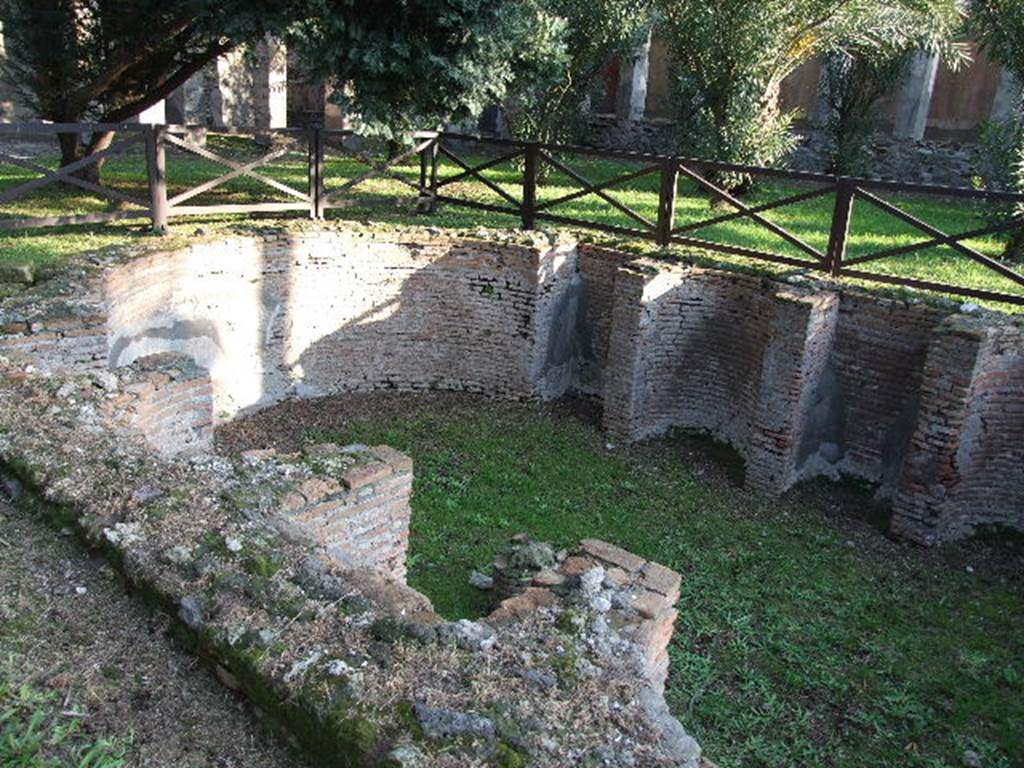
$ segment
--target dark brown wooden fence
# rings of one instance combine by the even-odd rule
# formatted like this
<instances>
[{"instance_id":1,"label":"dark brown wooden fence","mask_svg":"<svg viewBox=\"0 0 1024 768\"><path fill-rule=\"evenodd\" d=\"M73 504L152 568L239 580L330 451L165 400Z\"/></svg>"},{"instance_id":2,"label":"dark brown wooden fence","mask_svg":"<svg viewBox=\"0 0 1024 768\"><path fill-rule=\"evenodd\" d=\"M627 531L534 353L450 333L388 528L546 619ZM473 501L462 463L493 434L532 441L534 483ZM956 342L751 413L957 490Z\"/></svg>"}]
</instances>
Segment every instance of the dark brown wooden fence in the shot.
<instances>
[{"instance_id":1,"label":"dark brown wooden fence","mask_svg":"<svg viewBox=\"0 0 1024 768\"><path fill-rule=\"evenodd\" d=\"M0 150L1 161L42 175L0 193L0 208L44 186L61 182L126 206L123 210L76 215L0 218L0 229L41 227L149 217L154 227L162 231L173 216L303 211L313 218L323 218L329 209L366 204L354 194L361 183L383 177L409 188L409 196L385 201L395 203L416 201L419 211L432 211L437 203L517 216L523 228L534 229L539 221L652 241L661 246L679 245L817 271L835 277L849 277L1024 306L1024 295L872 271L863 265L944 245L1022 289L1024 274L966 244L965 240L1024 228L1022 215L960 233L947 233L880 196L887 193L937 199L948 205L981 203L1024 208L1023 194L847 177L729 164L682 157L601 150L582 147L491 139L441 132L421 132L413 136L413 146L383 159L353 147L354 132L314 128L272 131L274 144L260 157L237 161L187 140L188 127L128 124L23 124L0 126L0 139L116 130L118 138L107 149L56 170ZM872 206L924 235L916 242L852 256L848 253L851 217L856 200ZM75 175L91 163L134 150L145 152L149 199L141 199ZM763 214L829 195L834 199L826 249L821 250ZM224 166L224 174L168 197L166 153L169 147ZM751 222L789 244L791 253L781 253L699 237L701 230L738 220ZM752 205L732 194L717 180L727 174L785 182L800 190L780 199ZM202 195L243 176L275 192L281 200L227 204L190 202ZM681 180L687 180L728 210L703 219L678 225L675 212ZM657 179L658 199L656 218L648 217L613 196L614 188L647 177ZM260 170L287 154L301 151L307 159L308 185L300 190L263 174ZM592 195L630 221L628 227L558 213L558 206ZM595 183L566 159L581 157L623 163L631 170ZM543 170L556 172L576 184L575 190L552 199L538 200L538 186ZM341 155L363 164L366 170L333 186L324 158ZM511 164L519 169L520 182L511 190L482 174L489 169ZM492 194L493 202L458 196L455 190L469 181ZM394 169L419 155L419 179L414 182ZM453 175L442 176L441 164L458 169Z\"/></svg>"}]
</instances>

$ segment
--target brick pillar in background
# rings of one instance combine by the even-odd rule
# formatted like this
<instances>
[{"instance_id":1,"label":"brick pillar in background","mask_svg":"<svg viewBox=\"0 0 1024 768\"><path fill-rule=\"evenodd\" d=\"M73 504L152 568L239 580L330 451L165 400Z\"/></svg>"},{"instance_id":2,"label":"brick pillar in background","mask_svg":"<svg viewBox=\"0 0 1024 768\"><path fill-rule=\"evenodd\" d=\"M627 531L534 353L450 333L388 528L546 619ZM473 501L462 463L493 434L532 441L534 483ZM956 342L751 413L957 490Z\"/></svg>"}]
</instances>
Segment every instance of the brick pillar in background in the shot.
<instances>
[{"instance_id":1,"label":"brick pillar in background","mask_svg":"<svg viewBox=\"0 0 1024 768\"><path fill-rule=\"evenodd\" d=\"M243 49L232 50L217 60L215 67L215 77L210 97L211 120L215 128L250 128L259 131L282 127L287 124L287 54L283 44L269 37L256 45L254 64Z\"/></svg>"},{"instance_id":2,"label":"brick pillar in background","mask_svg":"<svg viewBox=\"0 0 1024 768\"><path fill-rule=\"evenodd\" d=\"M1020 116L1022 103L1022 84L1009 69L1004 68L1001 75L999 86L994 97L989 119L996 122L1012 121Z\"/></svg>"}]
</instances>

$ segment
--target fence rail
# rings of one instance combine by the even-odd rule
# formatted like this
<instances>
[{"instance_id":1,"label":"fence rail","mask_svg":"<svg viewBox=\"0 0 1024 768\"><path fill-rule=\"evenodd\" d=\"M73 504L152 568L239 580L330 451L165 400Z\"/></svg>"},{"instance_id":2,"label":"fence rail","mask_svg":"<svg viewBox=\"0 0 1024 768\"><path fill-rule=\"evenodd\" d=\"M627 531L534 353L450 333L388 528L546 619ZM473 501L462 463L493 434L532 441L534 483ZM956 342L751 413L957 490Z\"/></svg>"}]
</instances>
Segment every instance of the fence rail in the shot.
<instances>
[{"instance_id":1,"label":"fence rail","mask_svg":"<svg viewBox=\"0 0 1024 768\"><path fill-rule=\"evenodd\" d=\"M122 210L51 216L1 217L0 229L45 227L128 219L150 219L157 230L164 230L171 218L198 215L303 211L315 219L323 218L328 210L366 204L353 193L370 179L385 179L406 186L419 211L428 212L441 204L517 216L526 230L545 222L648 240L663 247L675 244L851 278L1023 305L1024 295L865 270L863 265L943 246L1024 289L1024 275L966 244L965 240L1024 229L1024 215L957 233L948 233L879 196L893 193L1024 207L1024 194L840 176L733 164L681 157L479 137L445 132L421 132L413 135L413 146L381 160L352 145L355 132L317 128L271 130L273 141L263 155L238 161L188 140L191 127L174 125L30 123L0 126L0 141L104 132L118 135L106 148L55 170L7 151L0 151L0 162L40 175L0 193L0 208L50 184L63 184L126 207ZM859 200L920 234L923 240L852 256L848 252L852 215ZM834 198L826 248L819 248L763 214L828 196ZM149 199L143 199L82 176L88 167L142 148ZM715 179L726 173L796 183L801 190L772 201L749 205ZM699 237L702 230L736 221L750 222L789 245L789 254ZM169 196L167 160L168 149L219 165L223 173ZM680 182L685 180L730 210L681 224L675 221ZM196 198L242 178L280 195L281 200L237 203L196 203ZM646 178L657 179L658 201L655 218L614 197L617 187ZM304 154L308 181L303 190L268 176L264 169L289 154ZM628 226L559 213L558 207L591 196L626 219ZM571 163L579 157L620 162L635 167L612 178L595 181ZM576 189L551 199L537 198L543 171L553 171L570 180ZM361 164L367 169L334 185L325 161L339 156ZM519 189L512 191L483 173L511 162L519 169ZM493 202L458 195L458 185L472 182L495 197ZM419 157L419 179L411 180L394 169ZM456 167L453 175L441 175L441 163ZM408 201L410 197L385 199L390 203Z\"/></svg>"}]
</instances>

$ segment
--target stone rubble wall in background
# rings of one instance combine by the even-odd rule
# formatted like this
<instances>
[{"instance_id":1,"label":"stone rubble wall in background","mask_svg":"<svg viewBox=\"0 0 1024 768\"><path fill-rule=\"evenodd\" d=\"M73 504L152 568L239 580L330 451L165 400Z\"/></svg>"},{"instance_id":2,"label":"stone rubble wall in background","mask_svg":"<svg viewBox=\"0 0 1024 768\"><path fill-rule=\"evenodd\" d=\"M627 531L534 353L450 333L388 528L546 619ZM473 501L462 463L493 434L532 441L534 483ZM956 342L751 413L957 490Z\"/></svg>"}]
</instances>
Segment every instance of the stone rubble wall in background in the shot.
<instances>
[{"instance_id":1,"label":"stone rubble wall in background","mask_svg":"<svg viewBox=\"0 0 1024 768\"><path fill-rule=\"evenodd\" d=\"M904 182L973 188L975 178L984 174L984 162L976 145L971 143L905 139L878 133L872 143L871 176ZM594 117L591 122L591 133L586 144L603 149L659 154L679 154L678 129L673 121L662 119L632 120L605 115ZM819 130L800 131L800 142L796 149L779 163L780 167L807 172L828 173L829 161L824 136Z\"/></svg>"}]
</instances>

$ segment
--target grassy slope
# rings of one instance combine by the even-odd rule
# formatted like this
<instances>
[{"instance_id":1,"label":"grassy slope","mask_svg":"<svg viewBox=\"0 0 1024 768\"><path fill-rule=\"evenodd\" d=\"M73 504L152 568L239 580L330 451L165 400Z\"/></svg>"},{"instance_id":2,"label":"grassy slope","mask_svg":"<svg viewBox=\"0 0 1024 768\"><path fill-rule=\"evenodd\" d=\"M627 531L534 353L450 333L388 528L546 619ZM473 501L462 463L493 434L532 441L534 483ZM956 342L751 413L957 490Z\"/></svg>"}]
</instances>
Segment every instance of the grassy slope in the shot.
<instances>
[{"instance_id":1,"label":"grassy slope","mask_svg":"<svg viewBox=\"0 0 1024 768\"><path fill-rule=\"evenodd\" d=\"M676 568L685 574L681 614L672 648L671 706L723 768L766 766L958 766L964 749L977 750L988 768L1024 766L1024 598L1020 586L946 567L924 554L882 541L875 530L861 531L870 546L853 548L846 532L825 514L830 503L798 496L779 501L752 495L726 484L707 482L703 471L686 461L680 443L608 452L598 431L568 416L552 418L531 407L505 406L486 409L396 414L361 424L339 439L391 444L412 454L417 465L409 581L430 595L440 611L451 617L481 615L485 599L465 583L471 569L486 565L505 538L521 530L563 546L596 535Z\"/></svg>"},{"instance_id":2,"label":"grassy slope","mask_svg":"<svg viewBox=\"0 0 1024 768\"><path fill-rule=\"evenodd\" d=\"M31 263L44 268L88 251L144 236L145 221L77 227L46 231L0 232L0 260ZM410 212L368 205L375 199L399 196L409 198L411 189L391 179L372 179L359 186L355 201L366 205L331 212L334 217L373 218L398 223L414 223L461 228L518 226L518 217L447 206L427 218ZM945 247L870 263L864 269L993 290L1024 294L1024 289ZM927 237L868 204L859 203L854 214L849 251L850 257L921 240ZM833 199L831 195L765 213L765 217L785 227L820 251L827 245ZM124 206L51 186L33 194L30 198L3 206L5 215L37 215L115 210ZM797 257L805 256L795 247L751 221L736 220L692 233L694 237ZM909 212L948 232L966 231L984 224L980 208L959 201L893 198ZM224 172L226 168L176 150L169 153L169 195L174 195ZM287 200L286 196L249 179L237 179L188 202L192 204ZM628 227L641 226L629 216L591 195L551 208L559 215ZM146 200L144 169L141 157L115 157L104 167L105 181L125 193ZM611 191L612 196L650 220L656 219L658 178L656 174L636 179ZM698 193L691 182L681 182L676 224L686 224L728 211L712 208L708 196ZM298 150L260 171L301 191L307 186L305 156ZM576 158L568 163L596 183L637 168L628 164ZM354 161L331 156L326 163L330 189L366 169ZM505 205L505 201L477 181L445 187L446 194ZM542 204L574 191L577 187L565 174L552 171L537 197ZM507 162L483 172L515 197L520 196L519 171ZM752 205L778 199L799 190L791 186L765 182L745 199ZM211 137L210 148L239 159L255 157L250 148L237 138ZM33 177L32 173L4 165L0 167L0 191ZM967 242L988 255L998 256L1002 246L995 238ZM452 161L443 158L440 173L442 179L461 171ZM411 181L418 177L418 163L396 169L401 176ZM179 221L174 229L182 235L197 227L195 219ZM203 222L205 228L224 226L232 219L222 217ZM726 263L752 264L743 258L715 256ZM777 271L790 270L758 262L760 268Z\"/></svg>"}]
</instances>

